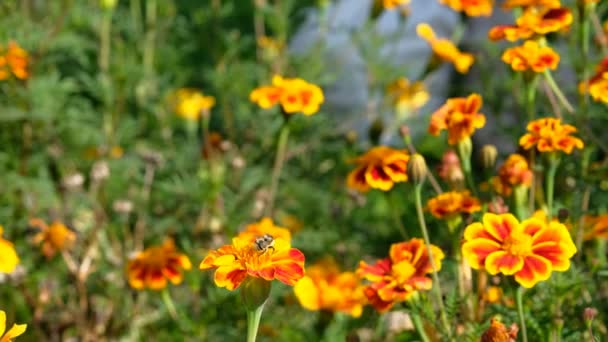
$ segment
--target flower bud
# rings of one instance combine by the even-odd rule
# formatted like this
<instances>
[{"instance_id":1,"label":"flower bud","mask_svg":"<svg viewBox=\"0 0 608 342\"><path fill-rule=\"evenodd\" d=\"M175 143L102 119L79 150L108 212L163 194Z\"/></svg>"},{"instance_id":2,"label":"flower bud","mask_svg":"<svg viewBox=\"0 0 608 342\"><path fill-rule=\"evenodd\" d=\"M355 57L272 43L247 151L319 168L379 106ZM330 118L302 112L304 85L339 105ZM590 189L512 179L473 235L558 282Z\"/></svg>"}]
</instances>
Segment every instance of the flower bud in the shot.
<instances>
[{"instance_id":1,"label":"flower bud","mask_svg":"<svg viewBox=\"0 0 608 342\"><path fill-rule=\"evenodd\" d=\"M247 309L247 310L254 311L265 303L269 296L271 288L271 282L268 281L261 278L253 277L248 277L241 286L241 295L243 302Z\"/></svg>"},{"instance_id":2,"label":"flower bud","mask_svg":"<svg viewBox=\"0 0 608 342\"><path fill-rule=\"evenodd\" d=\"M427 172L428 172L425 160L423 156L419 154L415 154L410 157L410 159L408 167L408 171L409 177L413 180L415 184L422 184L426 177Z\"/></svg>"},{"instance_id":3,"label":"flower bud","mask_svg":"<svg viewBox=\"0 0 608 342\"><path fill-rule=\"evenodd\" d=\"M583 316L586 326L589 327L596 316L598 312L596 308L590 307L588 307L584 309Z\"/></svg>"},{"instance_id":4,"label":"flower bud","mask_svg":"<svg viewBox=\"0 0 608 342\"><path fill-rule=\"evenodd\" d=\"M100 6L104 9L109 10L114 9L117 4L118 0L100 0Z\"/></svg>"},{"instance_id":5,"label":"flower bud","mask_svg":"<svg viewBox=\"0 0 608 342\"><path fill-rule=\"evenodd\" d=\"M461 162L467 171L468 171L468 169L465 165L470 165L470 162L472 150L472 143L471 139L468 137L461 140L457 143L457 148L460 159L461 157Z\"/></svg>"},{"instance_id":6,"label":"flower bud","mask_svg":"<svg viewBox=\"0 0 608 342\"><path fill-rule=\"evenodd\" d=\"M482 147L481 156L481 160L483 168L488 169L493 169L495 165L497 156L497 148L493 145L487 144L489 145L485 145Z\"/></svg>"}]
</instances>

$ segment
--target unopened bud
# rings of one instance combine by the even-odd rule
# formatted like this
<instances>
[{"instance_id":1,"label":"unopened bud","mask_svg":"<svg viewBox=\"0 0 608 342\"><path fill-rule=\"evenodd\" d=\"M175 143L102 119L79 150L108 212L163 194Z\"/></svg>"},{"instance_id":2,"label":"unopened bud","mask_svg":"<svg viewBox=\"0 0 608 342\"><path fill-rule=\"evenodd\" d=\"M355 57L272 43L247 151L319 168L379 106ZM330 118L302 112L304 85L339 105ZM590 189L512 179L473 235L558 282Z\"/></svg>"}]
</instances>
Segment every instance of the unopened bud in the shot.
<instances>
[{"instance_id":1,"label":"unopened bud","mask_svg":"<svg viewBox=\"0 0 608 342\"><path fill-rule=\"evenodd\" d=\"M248 311L254 311L265 303L269 296L270 291L271 287L271 282L268 281L261 278L253 277L248 277L241 286L241 296L244 303Z\"/></svg>"},{"instance_id":2,"label":"unopened bud","mask_svg":"<svg viewBox=\"0 0 608 342\"><path fill-rule=\"evenodd\" d=\"M485 145L482 147L481 156L481 160L483 168L488 169L493 169L495 165L497 156L497 148L493 145Z\"/></svg>"},{"instance_id":3,"label":"unopened bud","mask_svg":"<svg viewBox=\"0 0 608 342\"><path fill-rule=\"evenodd\" d=\"M590 307L588 307L584 309L583 316L585 323L588 326L590 326L593 320L596 316L598 312L596 308Z\"/></svg>"},{"instance_id":4,"label":"unopened bud","mask_svg":"<svg viewBox=\"0 0 608 342\"><path fill-rule=\"evenodd\" d=\"M118 0L100 0L100 5L103 9L107 9L109 10L115 8L115 7L117 4Z\"/></svg>"},{"instance_id":5,"label":"unopened bud","mask_svg":"<svg viewBox=\"0 0 608 342\"><path fill-rule=\"evenodd\" d=\"M381 136L384 129L384 124L381 118L376 118L378 119L374 120L368 132L370 141L374 144L377 144L379 141Z\"/></svg>"},{"instance_id":6,"label":"unopened bud","mask_svg":"<svg viewBox=\"0 0 608 342\"><path fill-rule=\"evenodd\" d=\"M400 126L400 133L402 137L406 137L410 136L410 130L409 126L405 125L401 125L403 126Z\"/></svg>"},{"instance_id":7,"label":"unopened bud","mask_svg":"<svg viewBox=\"0 0 608 342\"><path fill-rule=\"evenodd\" d=\"M423 156L419 154L415 154L410 157L410 159L408 167L408 171L409 177L413 180L415 184L421 184L424 182L427 172L428 172L425 160Z\"/></svg>"}]
</instances>

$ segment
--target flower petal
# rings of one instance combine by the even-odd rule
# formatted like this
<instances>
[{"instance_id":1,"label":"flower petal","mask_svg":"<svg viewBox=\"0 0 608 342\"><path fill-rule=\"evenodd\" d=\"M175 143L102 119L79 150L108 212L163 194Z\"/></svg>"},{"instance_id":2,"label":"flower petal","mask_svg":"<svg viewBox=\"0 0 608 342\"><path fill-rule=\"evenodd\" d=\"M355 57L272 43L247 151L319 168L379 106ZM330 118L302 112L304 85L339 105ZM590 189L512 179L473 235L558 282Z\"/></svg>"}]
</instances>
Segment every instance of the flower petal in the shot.
<instances>
[{"instance_id":1,"label":"flower petal","mask_svg":"<svg viewBox=\"0 0 608 342\"><path fill-rule=\"evenodd\" d=\"M223 287L231 291L239 287L239 286L246 277L247 273L241 265L236 263L230 265L218 267L215 272L214 279L215 284L219 287Z\"/></svg>"},{"instance_id":2,"label":"flower petal","mask_svg":"<svg viewBox=\"0 0 608 342\"><path fill-rule=\"evenodd\" d=\"M474 240L466 242L462 245L462 252L465 259L466 259L473 269L479 269L484 267L487 257L491 254L496 252L500 250L501 248L500 244L496 241L483 238L479 238Z\"/></svg>"},{"instance_id":3,"label":"flower petal","mask_svg":"<svg viewBox=\"0 0 608 342\"><path fill-rule=\"evenodd\" d=\"M529 288L533 287L537 282L546 280L550 277L552 268L550 261L544 258L537 256L528 256L524 258L523 268L515 274L515 279L518 283L524 287Z\"/></svg>"},{"instance_id":4,"label":"flower petal","mask_svg":"<svg viewBox=\"0 0 608 342\"><path fill-rule=\"evenodd\" d=\"M504 251L498 251L488 255L485 261L485 268L489 274L494 275L500 272L506 275L512 275L521 270L524 264L523 257L515 255L510 254Z\"/></svg>"}]
</instances>

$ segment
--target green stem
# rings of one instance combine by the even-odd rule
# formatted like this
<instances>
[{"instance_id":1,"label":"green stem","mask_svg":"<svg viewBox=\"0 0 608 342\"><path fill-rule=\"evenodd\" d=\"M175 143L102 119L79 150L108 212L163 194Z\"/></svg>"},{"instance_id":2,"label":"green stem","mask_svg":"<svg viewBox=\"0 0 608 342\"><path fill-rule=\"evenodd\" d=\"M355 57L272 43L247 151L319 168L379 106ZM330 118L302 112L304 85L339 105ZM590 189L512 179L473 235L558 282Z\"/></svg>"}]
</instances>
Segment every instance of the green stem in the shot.
<instances>
[{"instance_id":1,"label":"green stem","mask_svg":"<svg viewBox=\"0 0 608 342\"><path fill-rule=\"evenodd\" d=\"M419 314L411 314L412 321L414 326L420 337L423 342L430 342L429 338L426 334L423 323Z\"/></svg>"},{"instance_id":2,"label":"green stem","mask_svg":"<svg viewBox=\"0 0 608 342\"><path fill-rule=\"evenodd\" d=\"M523 296L524 288L521 286L517 289L516 294L516 300L518 312L520 323L520 327L522 339L523 342L527 342L528 341L527 337L527 333L525 321L525 318L523 310Z\"/></svg>"},{"instance_id":3,"label":"green stem","mask_svg":"<svg viewBox=\"0 0 608 342\"><path fill-rule=\"evenodd\" d=\"M549 164L546 176L546 193L547 211L548 211L547 215L549 220L551 220L553 216L553 210L554 188L554 184L557 167L559 163L559 159L554 155L549 156Z\"/></svg>"},{"instance_id":4,"label":"green stem","mask_svg":"<svg viewBox=\"0 0 608 342\"><path fill-rule=\"evenodd\" d=\"M164 303L169 313L174 320L177 319L177 311L173 302L170 295L168 287L165 287L162 291L161 295Z\"/></svg>"},{"instance_id":5,"label":"green stem","mask_svg":"<svg viewBox=\"0 0 608 342\"><path fill-rule=\"evenodd\" d=\"M536 112L535 111L536 86L538 79L535 75L531 80L526 81L526 93L525 104L526 112L528 116L528 121L534 120Z\"/></svg>"},{"instance_id":6,"label":"green stem","mask_svg":"<svg viewBox=\"0 0 608 342\"><path fill-rule=\"evenodd\" d=\"M574 114L574 109L560 89L559 87L553 78L551 72L547 69L544 73L547 82L554 93L558 99L564 107L570 114Z\"/></svg>"},{"instance_id":7,"label":"green stem","mask_svg":"<svg viewBox=\"0 0 608 342\"><path fill-rule=\"evenodd\" d=\"M264 307L264 303L254 310L248 310L247 313L247 342L255 342L256 340L258 329Z\"/></svg>"},{"instance_id":8,"label":"green stem","mask_svg":"<svg viewBox=\"0 0 608 342\"><path fill-rule=\"evenodd\" d=\"M461 149L461 145L459 144L457 150L456 148L461 163L467 185L470 189L474 196L477 197L477 192L473 178L471 167L470 156L471 155L467 156L465 152Z\"/></svg>"},{"instance_id":9,"label":"green stem","mask_svg":"<svg viewBox=\"0 0 608 342\"><path fill-rule=\"evenodd\" d=\"M272 174L270 191L268 203L265 214L269 217L272 216L274 202L282 169L285 159L289 134L289 127L288 122L286 119L279 134L277 146L277 150L273 169Z\"/></svg>"},{"instance_id":10,"label":"green stem","mask_svg":"<svg viewBox=\"0 0 608 342\"><path fill-rule=\"evenodd\" d=\"M415 198L416 210L419 222L428 253L430 263L433 271L432 276L434 284L432 288L434 291L436 297L437 305L439 306L441 321L444 327L444 328L451 340L451 334L452 336L450 325L448 321L443 302L440 281L437 273L437 269L433 255L428 232L425 221L424 216L421 197L422 183L415 185Z\"/></svg>"}]
</instances>

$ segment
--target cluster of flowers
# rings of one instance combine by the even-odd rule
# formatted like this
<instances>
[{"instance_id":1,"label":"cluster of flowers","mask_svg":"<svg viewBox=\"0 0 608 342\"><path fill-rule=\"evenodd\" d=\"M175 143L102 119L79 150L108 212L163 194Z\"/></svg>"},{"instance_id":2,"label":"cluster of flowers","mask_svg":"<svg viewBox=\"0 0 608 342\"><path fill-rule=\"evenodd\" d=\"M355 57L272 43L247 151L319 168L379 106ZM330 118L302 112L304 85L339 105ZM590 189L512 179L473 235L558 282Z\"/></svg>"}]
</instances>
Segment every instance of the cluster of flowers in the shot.
<instances>
[{"instance_id":1,"label":"cluster of flowers","mask_svg":"<svg viewBox=\"0 0 608 342\"><path fill-rule=\"evenodd\" d=\"M29 58L27 51L22 48L15 42L11 41L8 45L8 47L0 46L0 80L6 80L13 76L20 80L26 80L29 76L28 68Z\"/></svg>"}]
</instances>

